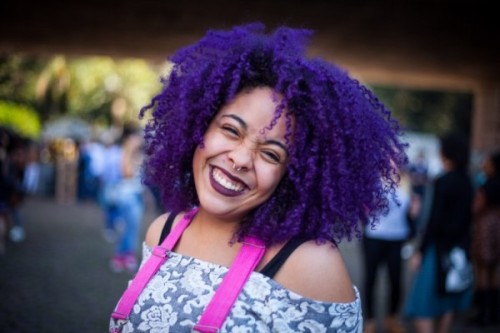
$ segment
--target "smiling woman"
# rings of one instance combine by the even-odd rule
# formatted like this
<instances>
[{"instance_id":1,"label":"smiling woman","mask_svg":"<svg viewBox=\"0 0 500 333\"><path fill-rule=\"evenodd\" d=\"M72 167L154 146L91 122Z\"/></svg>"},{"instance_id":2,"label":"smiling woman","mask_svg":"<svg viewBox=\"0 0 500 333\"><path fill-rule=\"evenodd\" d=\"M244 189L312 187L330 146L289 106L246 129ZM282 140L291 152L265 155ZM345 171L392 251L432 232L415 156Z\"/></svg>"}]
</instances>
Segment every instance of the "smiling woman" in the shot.
<instances>
[{"instance_id":1,"label":"smiling woman","mask_svg":"<svg viewBox=\"0 0 500 333\"><path fill-rule=\"evenodd\" d=\"M250 24L227 31L210 31L199 42L178 51L171 59L175 66L169 76L163 80L164 89L141 114L152 109L152 117L145 129L145 182L158 188L167 211L152 223L146 235L142 267L117 305L110 324L110 331L146 331L151 330L185 332L237 331L272 332L360 332L362 328L361 304L358 290L352 283L336 243L361 234L360 224L376 221L379 213L388 207L387 191L395 190L397 169L406 161L404 146L399 140L399 127L388 111L369 90L350 77L341 69L320 59L307 59L304 50L311 31L282 27L267 35L262 24Z\"/></svg>"}]
</instances>

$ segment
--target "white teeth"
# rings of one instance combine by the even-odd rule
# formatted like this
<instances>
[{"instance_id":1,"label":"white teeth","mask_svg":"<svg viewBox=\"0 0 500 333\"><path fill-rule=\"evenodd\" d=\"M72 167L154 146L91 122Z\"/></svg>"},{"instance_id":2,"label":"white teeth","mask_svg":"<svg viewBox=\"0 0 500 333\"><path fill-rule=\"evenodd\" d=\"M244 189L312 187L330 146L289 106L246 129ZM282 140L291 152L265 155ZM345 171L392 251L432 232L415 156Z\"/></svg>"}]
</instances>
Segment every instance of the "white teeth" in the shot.
<instances>
[{"instance_id":1,"label":"white teeth","mask_svg":"<svg viewBox=\"0 0 500 333\"><path fill-rule=\"evenodd\" d=\"M214 178L217 183L226 188L233 191L243 191L244 188L241 184L232 182L221 173L218 169L214 168L212 173Z\"/></svg>"}]
</instances>

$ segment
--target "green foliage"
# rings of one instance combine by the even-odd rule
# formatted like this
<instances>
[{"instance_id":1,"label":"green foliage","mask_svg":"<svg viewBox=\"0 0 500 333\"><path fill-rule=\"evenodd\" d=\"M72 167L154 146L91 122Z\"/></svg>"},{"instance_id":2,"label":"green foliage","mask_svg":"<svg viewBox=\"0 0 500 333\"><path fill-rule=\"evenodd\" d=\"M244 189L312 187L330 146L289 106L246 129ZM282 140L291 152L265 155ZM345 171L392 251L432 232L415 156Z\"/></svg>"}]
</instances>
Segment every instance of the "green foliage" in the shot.
<instances>
[{"instance_id":1,"label":"green foliage","mask_svg":"<svg viewBox=\"0 0 500 333\"><path fill-rule=\"evenodd\" d=\"M158 68L154 67L144 59L115 59L108 57L89 57L67 58L63 56L55 56L48 59L24 56L20 54L0 55L0 99L16 102L33 107L36 111L42 124L50 120L64 116L71 115L95 124L106 126L113 124L118 125L131 121L138 121L138 112L144 105L148 104L153 95L157 93L160 87Z\"/></svg>"},{"instance_id":2,"label":"green foliage","mask_svg":"<svg viewBox=\"0 0 500 333\"><path fill-rule=\"evenodd\" d=\"M471 132L471 119L473 104L473 95L468 93L448 91L414 90L406 89L399 87L373 86L372 89L379 98L392 112L394 116L406 130L415 131L440 135L452 131L457 131L469 136Z\"/></svg>"},{"instance_id":3,"label":"green foliage","mask_svg":"<svg viewBox=\"0 0 500 333\"><path fill-rule=\"evenodd\" d=\"M159 88L158 73L154 72L150 65L142 59L115 60L106 57L76 58L70 62L70 69L72 80L68 95L69 105L69 113L101 123L107 123L119 121L124 122L137 119L138 112L142 106L146 105Z\"/></svg>"},{"instance_id":4,"label":"green foliage","mask_svg":"<svg viewBox=\"0 0 500 333\"><path fill-rule=\"evenodd\" d=\"M0 100L13 101L37 113L39 121L43 124L48 121L63 116L71 115L98 126L121 125L128 122L138 121L138 113L161 88L159 77L168 73L170 64L165 63L163 68L155 67L144 59L118 59L107 57L87 57L67 58L63 56L56 56L49 59L9 54L0 55ZM453 130L457 130L469 135L471 131L470 122L472 107L472 94L441 91L410 90L401 87L373 86L373 91L388 107L406 130L438 134ZM7 118L5 111L2 119Z\"/></svg>"},{"instance_id":5,"label":"green foliage","mask_svg":"<svg viewBox=\"0 0 500 333\"><path fill-rule=\"evenodd\" d=\"M22 135L28 137L35 139L40 135L41 128L38 116L34 109L28 106L5 101L0 101L0 124L6 127L12 128L13 130Z\"/></svg>"},{"instance_id":6,"label":"green foliage","mask_svg":"<svg viewBox=\"0 0 500 333\"><path fill-rule=\"evenodd\" d=\"M71 75L65 58L61 56L56 56L49 61L44 68L37 79L35 91L36 94L37 110L44 122L52 118L61 116L67 114L68 110L67 105L67 94L71 81Z\"/></svg>"},{"instance_id":7,"label":"green foliage","mask_svg":"<svg viewBox=\"0 0 500 333\"><path fill-rule=\"evenodd\" d=\"M0 100L9 100L28 105L35 105L35 95L34 90L39 74L46 62L46 60L40 57L27 56L20 54L0 54Z\"/></svg>"}]
</instances>

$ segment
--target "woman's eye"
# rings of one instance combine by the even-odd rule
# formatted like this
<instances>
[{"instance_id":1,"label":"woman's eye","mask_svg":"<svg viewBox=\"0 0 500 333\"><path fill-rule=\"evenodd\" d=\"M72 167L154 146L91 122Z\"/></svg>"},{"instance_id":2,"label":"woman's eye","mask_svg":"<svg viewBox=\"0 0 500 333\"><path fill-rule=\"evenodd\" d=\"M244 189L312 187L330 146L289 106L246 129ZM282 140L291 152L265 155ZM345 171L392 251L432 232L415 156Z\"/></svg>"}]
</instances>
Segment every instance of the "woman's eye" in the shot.
<instances>
[{"instance_id":1,"label":"woman's eye","mask_svg":"<svg viewBox=\"0 0 500 333\"><path fill-rule=\"evenodd\" d=\"M235 137L239 136L239 132L234 128L230 126L222 126L223 131L231 135L232 136L237 136Z\"/></svg>"},{"instance_id":2,"label":"woman's eye","mask_svg":"<svg viewBox=\"0 0 500 333\"><path fill-rule=\"evenodd\" d=\"M267 159L274 163L280 163L280 156L277 154L271 151L264 151L262 152L266 159Z\"/></svg>"}]
</instances>

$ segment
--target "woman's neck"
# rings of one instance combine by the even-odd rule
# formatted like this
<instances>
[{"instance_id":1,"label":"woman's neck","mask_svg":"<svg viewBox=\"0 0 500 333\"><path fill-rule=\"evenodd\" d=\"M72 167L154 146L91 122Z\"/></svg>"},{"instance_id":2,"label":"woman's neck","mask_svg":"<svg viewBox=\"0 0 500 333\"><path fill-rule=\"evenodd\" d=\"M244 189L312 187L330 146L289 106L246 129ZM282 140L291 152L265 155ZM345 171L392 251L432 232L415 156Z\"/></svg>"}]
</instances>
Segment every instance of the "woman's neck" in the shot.
<instances>
[{"instance_id":1,"label":"woman's neck","mask_svg":"<svg viewBox=\"0 0 500 333\"><path fill-rule=\"evenodd\" d=\"M225 221L217 218L202 209L201 208L193 218L191 223L184 233L178 244L176 251L182 254L202 260L229 267L242 244L234 242L234 235L237 229L238 222Z\"/></svg>"},{"instance_id":2,"label":"woman's neck","mask_svg":"<svg viewBox=\"0 0 500 333\"><path fill-rule=\"evenodd\" d=\"M191 223L192 231L197 233L202 237L221 239L226 239L229 241L232 239L238 228L239 221L235 220L223 219L208 212L201 207L198 212L194 217Z\"/></svg>"}]
</instances>

